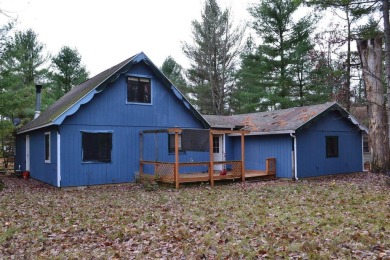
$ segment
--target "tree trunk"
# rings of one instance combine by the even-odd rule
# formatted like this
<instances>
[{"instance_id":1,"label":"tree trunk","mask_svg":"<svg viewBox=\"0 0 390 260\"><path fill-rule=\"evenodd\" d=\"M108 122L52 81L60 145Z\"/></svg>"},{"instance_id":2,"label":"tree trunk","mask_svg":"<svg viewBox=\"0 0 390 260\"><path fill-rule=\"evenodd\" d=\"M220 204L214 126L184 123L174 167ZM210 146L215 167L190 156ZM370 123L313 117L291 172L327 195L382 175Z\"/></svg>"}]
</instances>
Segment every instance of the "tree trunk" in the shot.
<instances>
[{"instance_id":1,"label":"tree trunk","mask_svg":"<svg viewBox=\"0 0 390 260\"><path fill-rule=\"evenodd\" d=\"M369 132L370 146L372 157L371 168L373 172L386 172L389 168L389 149L387 121L383 85L381 80L382 66L382 38L373 38L369 40L358 40L357 45L362 65L363 73L363 77L365 84L369 109Z\"/></svg>"},{"instance_id":2,"label":"tree trunk","mask_svg":"<svg viewBox=\"0 0 390 260\"><path fill-rule=\"evenodd\" d=\"M387 119L388 125L388 131L389 137L387 138L390 138L390 31L389 10L389 4L388 0L383 0L382 3L383 15L384 27L385 49L385 71L387 94L387 110L388 121ZM390 141L389 144L390 146Z\"/></svg>"}]
</instances>

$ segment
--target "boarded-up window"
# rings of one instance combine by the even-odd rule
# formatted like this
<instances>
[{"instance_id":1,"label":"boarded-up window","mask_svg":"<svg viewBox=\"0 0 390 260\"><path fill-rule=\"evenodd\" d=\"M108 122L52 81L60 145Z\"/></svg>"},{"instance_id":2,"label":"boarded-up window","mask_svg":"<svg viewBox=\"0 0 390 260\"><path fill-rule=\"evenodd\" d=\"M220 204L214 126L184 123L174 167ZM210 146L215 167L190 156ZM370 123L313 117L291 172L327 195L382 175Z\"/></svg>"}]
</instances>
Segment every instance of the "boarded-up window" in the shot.
<instances>
[{"instance_id":1,"label":"boarded-up window","mask_svg":"<svg viewBox=\"0 0 390 260\"><path fill-rule=\"evenodd\" d=\"M326 139L326 157L338 157L339 155L338 141L338 137L336 136L327 136Z\"/></svg>"},{"instance_id":2,"label":"boarded-up window","mask_svg":"<svg viewBox=\"0 0 390 260\"><path fill-rule=\"evenodd\" d=\"M50 150L50 132L46 132L48 133L45 133L44 138L45 136L44 143L45 157L45 161L46 163L50 163L51 158L49 157L51 157Z\"/></svg>"},{"instance_id":3,"label":"boarded-up window","mask_svg":"<svg viewBox=\"0 0 390 260\"><path fill-rule=\"evenodd\" d=\"M149 78L132 77L128 77L127 80L127 102L132 103L145 103L150 104L151 102L151 83Z\"/></svg>"},{"instance_id":4,"label":"boarded-up window","mask_svg":"<svg viewBox=\"0 0 390 260\"><path fill-rule=\"evenodd\" d=\"M168 147L169 153L174 153L175 151L175 134L168 134ZM182 136L180 133L178 136L178 148L179 152L182 152Z\"/></svg>"},{"instance_id":5,"label":"boarded-up window","mask_svg":"<svg viewBox=\"0 0 390 260\"><path fill-rule=\"evenodd\" d=\"M96 133L82 132L82 158L83 162L111 162L112 138L112 133Z\"/></svg>"}]
</instances>

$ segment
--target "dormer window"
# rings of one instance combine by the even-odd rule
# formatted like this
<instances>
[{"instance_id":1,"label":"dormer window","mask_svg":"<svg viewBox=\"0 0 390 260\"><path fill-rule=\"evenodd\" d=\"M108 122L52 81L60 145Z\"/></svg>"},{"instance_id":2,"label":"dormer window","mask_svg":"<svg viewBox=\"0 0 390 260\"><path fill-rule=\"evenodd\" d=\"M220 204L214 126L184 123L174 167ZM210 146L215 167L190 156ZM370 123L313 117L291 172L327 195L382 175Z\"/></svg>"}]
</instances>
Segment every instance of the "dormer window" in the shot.
<instances>
[{"instance_id":1,"label":"dormer window","mask_svg":"<svg viewBox=\"0 0 390 260\"><path fill-rule=\"evenodd\" d=\"M130 103L138 103L151 104L151 82L149 78L135 77L131 76L127 78L127 102Z\"/></svg>"}]
</instances>

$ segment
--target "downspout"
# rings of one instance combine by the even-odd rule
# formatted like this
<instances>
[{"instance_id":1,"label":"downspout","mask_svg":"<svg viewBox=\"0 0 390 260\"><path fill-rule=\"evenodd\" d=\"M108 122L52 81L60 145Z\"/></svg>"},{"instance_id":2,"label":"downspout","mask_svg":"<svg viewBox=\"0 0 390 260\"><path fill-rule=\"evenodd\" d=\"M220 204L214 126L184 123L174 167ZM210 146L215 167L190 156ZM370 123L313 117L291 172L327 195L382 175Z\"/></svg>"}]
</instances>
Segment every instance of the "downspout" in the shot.
<instances>
[{"instance_id":1,"label":"downspout","mask_svg":"<svg viewBox=\"0 0 390 260\"><path fill-rule=\"evenodd\" d=\"M363 131L360 131L361 135L361 146L362 162L362 172L366 171L365 170L364 165L365 164L364 159L364 136Z\"/></svg>"},{"instance_id":2,"label":"downspout","mask_svg":"<svg viewBox=\"0 0 390 260\"><path fill-rule=\"evenodd\" d=\"M293 138L294 142L294 160L293 164L294 172L293 180L298 180L297 173L297 143L295 133L290 133L290 136Z\"/></svg>"},{"instance_id":3,"label":"downspout","mask_svg":"<svg viewBox=\"0 0 390 260\"><path fill-rule=\"evenodd\" d=\"M61 144L60 137L60 132L58 128L57 133L57 187L60 187L61 185L61 152L60 154L61 149L60 144Z\"/></svg>"}]
</instances>

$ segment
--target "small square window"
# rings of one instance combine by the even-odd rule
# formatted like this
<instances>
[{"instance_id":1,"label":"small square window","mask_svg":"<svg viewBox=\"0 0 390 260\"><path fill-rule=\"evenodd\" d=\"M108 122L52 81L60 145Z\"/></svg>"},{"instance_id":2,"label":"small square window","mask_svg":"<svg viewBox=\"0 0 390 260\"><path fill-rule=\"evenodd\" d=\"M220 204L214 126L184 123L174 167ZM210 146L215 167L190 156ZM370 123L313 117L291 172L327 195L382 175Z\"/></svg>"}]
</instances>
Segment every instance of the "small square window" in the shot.
<instances>
[{"instance_id":1,"label":"small square window","mask_svg":"<svg viewBox=\"0 0 390 260\"><path fill-rule=\"evenodd\" d=\"M50 139L50 132L46 132L44 136L44 151L45 161L46 163L50 163L51 162Z\"/></svg>"},{"instance_id":2,"label":"small square window","mask_svg":"<svg viewBox=\"0 0 390 260\"><path fill-rule=\"evenodd\" d=\"M128 77L127 80L127 102L132 103L140 103L151 104L151 82L149 78L133 77Z\"/></svg>"},{"instance_id":3,"label":"small square window","mask_svg":"<svg viewBox=\"0 0 390 260\"><path fill-rule=\"evenodd\" d=\"M327 136L326 139L326 157L337 157L339 156L338 141L338 136Z\"/></svg>"},{"instance_id":4,"label":"small square window","mask_svg":"<svg viewBox=\"0 0 390 260\"><path fill-rule=\"evenodd\" d=\"M168 152L170 153L174 153L175 151L175 134L170 133L169 135L168 133ZM179 152L182 152L182 136L180 133L178 136L178 148Z\"/></svg>"},{"instance_id":5,"label":"small square window","mask_svg":"<svg viewBox=\"0 0 390 260\"><path fill-rule=\"evenodd\" d=\"M82 162L104 162L106 163L111 162L112 138L112 133L96 133L82 132Z\"/></svg>"}]
</instances>

